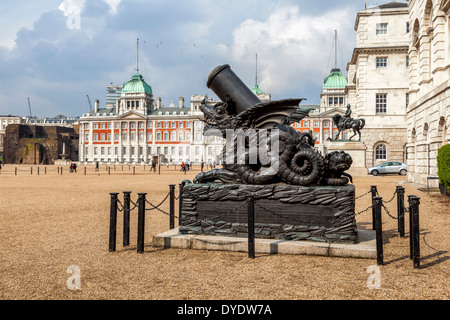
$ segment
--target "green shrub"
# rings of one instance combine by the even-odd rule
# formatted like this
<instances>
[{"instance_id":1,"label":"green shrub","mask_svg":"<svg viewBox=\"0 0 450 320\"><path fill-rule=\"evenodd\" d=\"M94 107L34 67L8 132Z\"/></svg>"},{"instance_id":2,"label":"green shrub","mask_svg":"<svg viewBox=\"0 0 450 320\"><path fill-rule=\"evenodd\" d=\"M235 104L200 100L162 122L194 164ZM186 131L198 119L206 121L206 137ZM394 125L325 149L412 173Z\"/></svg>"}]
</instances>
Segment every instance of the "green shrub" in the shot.
<instances>
[{"instance_id":1,"label":"green shrub","mask_svg":"<svg viewBox=\"0 0 450 320\"><path fill-rule=\"evenodd\" d=\"M447 190L447 192L450 192L450 144L448 144L441 147L438 151L437 164L438 168L438 172L439 182L445 186Z\"/></svg>"}]
</instances>

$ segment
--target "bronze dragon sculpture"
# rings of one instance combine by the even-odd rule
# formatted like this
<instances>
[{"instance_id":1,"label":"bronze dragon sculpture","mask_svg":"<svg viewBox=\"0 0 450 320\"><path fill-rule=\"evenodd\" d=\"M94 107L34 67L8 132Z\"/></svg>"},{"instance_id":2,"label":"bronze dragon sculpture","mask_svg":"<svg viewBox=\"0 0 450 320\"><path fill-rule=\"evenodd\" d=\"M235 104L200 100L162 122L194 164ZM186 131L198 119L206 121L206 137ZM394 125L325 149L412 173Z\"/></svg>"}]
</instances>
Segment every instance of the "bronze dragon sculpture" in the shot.
<instances>
[{"instance_id":1,"label":"bronze dragon sculpture","mask_svg":"<svg viewBox=\"0 0 450 320\"><path fill-rule=\"evenodd\" d=\"M314 140L311 132L300 133L290 125L293 121L298 121L306 117L312 109L307 108L299 109L298 105L304 99L288 99L263 102L250 96L256 103L246 106L238 105L243 92L239 92L239 97L234 96L229 90L225 93L217 89L222 101L209 108L204 101L200 108L204 115L205 124L204 135L212 134L221 135L227 142L222 151L223 168L200 173L194 178L194 183L204 183L216 181L227 183L261 184L282 183L305 186L310 185L345 185L353 178L344 171L349 169L352 163L351 156L343 151L337 151L329 153L324 156L314 148ZM253 144L248 137L250 133L259 132L267 130L268 137L264 144ZM244 148L239 150L239 135L233 135L231 139L226 135L230 131L234 132L239 131L244 137ZM256 149L257 161L250 161L252 147ZM262 157L259 149L264 148L270 155ZM230 150L232 155L230 161Z\"/></svg>"}]
</instances>

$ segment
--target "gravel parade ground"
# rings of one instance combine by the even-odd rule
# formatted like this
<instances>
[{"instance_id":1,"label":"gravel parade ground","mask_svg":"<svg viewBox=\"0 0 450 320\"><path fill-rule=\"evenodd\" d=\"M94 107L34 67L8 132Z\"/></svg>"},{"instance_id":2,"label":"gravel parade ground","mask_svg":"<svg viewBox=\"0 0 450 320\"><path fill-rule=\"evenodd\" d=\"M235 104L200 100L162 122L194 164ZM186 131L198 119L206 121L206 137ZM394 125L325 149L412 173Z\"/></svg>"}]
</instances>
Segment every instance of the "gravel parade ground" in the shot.
<instances>
[{"instance_id":1,"label":"gravel parade ground","mask_svg":"<svg viewBox=\"0 0 450 320\"><path fill-rule=\"evenodd\" d=\"M152 246L152 237L169 229L169 216L157 210L147 211L145 225L145 253L136 253L137 209L131 212L131 245L124 249L122 245L122 215L119 211L117 230L117 252L108 252L110 192L119 192L119 200L123 199L122 191L132 191L131 200L137 202L137 192L147 192L147 200L157 205L169 192L169 184L175 184L178 197L178 184L184 179L192 180L199 171L198 165L186 174L173 167L161 167L160 174L149 171L150 167L136 166L134 175L132 166L119 166L108 168L102 164L98 173L89 165L84 175L84 165L78 166L76 173L70 173L66 165L62 174L57 172L57 166L38 166L33 166L33 173L28 165L4 165L0 173L1 189L0 196L0 300L113 300L117 299L150 300L328 300L341 299L388 300L445 300L449 299L450 241L450 199L433 190L429 194L399 175L385 176L355 176L356 196L366 194L372 185L376 185L380 196L386 201L391 199L398 185L405 187L405 203L409 194L420 197L420 234L421 268L415 269L409 257L409 220L405 219L406 238L400 238L397 229L397 221L382 210L383 225L384 265L379 267L379 287L375 288L369 284L371 266L376 265L376 259L361 259L279 254L269 255L257 254L255 259L249 259L246 252L209 251L159 248ZM372 228L371 209L356 216L359 229ZM370 193L356 200L356 213L371 206ZM395 200L385 205L393 216L397 214ZM79 270L80 282L70 282L73 270ZM169 200L160 207L165 212L169 212ZM69 285L78 284L79 290Z\"/></svg>"}]
</instances>

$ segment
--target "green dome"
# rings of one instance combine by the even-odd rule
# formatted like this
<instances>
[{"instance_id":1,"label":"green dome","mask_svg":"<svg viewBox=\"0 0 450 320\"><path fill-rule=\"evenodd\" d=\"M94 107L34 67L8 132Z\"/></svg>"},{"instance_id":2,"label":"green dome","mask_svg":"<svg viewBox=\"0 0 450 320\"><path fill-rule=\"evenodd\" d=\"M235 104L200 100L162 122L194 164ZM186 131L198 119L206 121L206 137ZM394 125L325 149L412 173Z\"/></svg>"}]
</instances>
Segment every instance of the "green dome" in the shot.
<instances>
[{"instance_id":1,"label":"green dome","mask_svg":"<svg viewBox=\"0 0 450 320\"><path fill-rule=\"evenodd\" d=\"M256 95L263 94L263 92L256 83L254 87L252 90L252 92Z\"/></svg>"},{"instance_id":2,"label":"green dome","mask_svg":"<svg viewBox=\"0 0 450 320\"><path fill-rule=\"evenodd\" d=\"M133 75L131 80L126 83L123 87L122 92L127 93L147 93L153 95L151 87L144 81L143 77L139 74L134 74L136 75Z\"/></svg>"},{"instance_id":3,"label":"green dome","mask_svg":"<svg viewBox=\"0 0 450 320\"><path fill-rule=\"evenodd\" d=\"M343 76L341 71L337 68L335 68L331 70L330 74L325 80L323 86L323 88L344 88L346 87L348 83L346 77Z\"/></svg>"}]
</instances>

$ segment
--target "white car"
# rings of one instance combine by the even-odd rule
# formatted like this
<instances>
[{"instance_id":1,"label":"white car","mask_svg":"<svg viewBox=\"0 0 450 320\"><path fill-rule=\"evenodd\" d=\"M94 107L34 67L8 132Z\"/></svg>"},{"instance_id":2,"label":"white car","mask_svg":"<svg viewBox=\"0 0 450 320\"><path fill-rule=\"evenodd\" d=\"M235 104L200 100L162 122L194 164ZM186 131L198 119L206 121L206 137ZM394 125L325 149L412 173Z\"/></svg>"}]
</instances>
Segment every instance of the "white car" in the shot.
<instances>
[{"instance_id":1,"label":"white car","mask_svg":"<svg viewBox=\"0 0 450 320\"><path fill-rule=\"evenodd\" d=\"M390 161L382 163L379 165L374 167L368 168L368 173L373 175L376 176L379 174L395 174L406 175L407 169L408 169L408 165L404 163L396 161Z\"/></svg>"}]
</instances>

